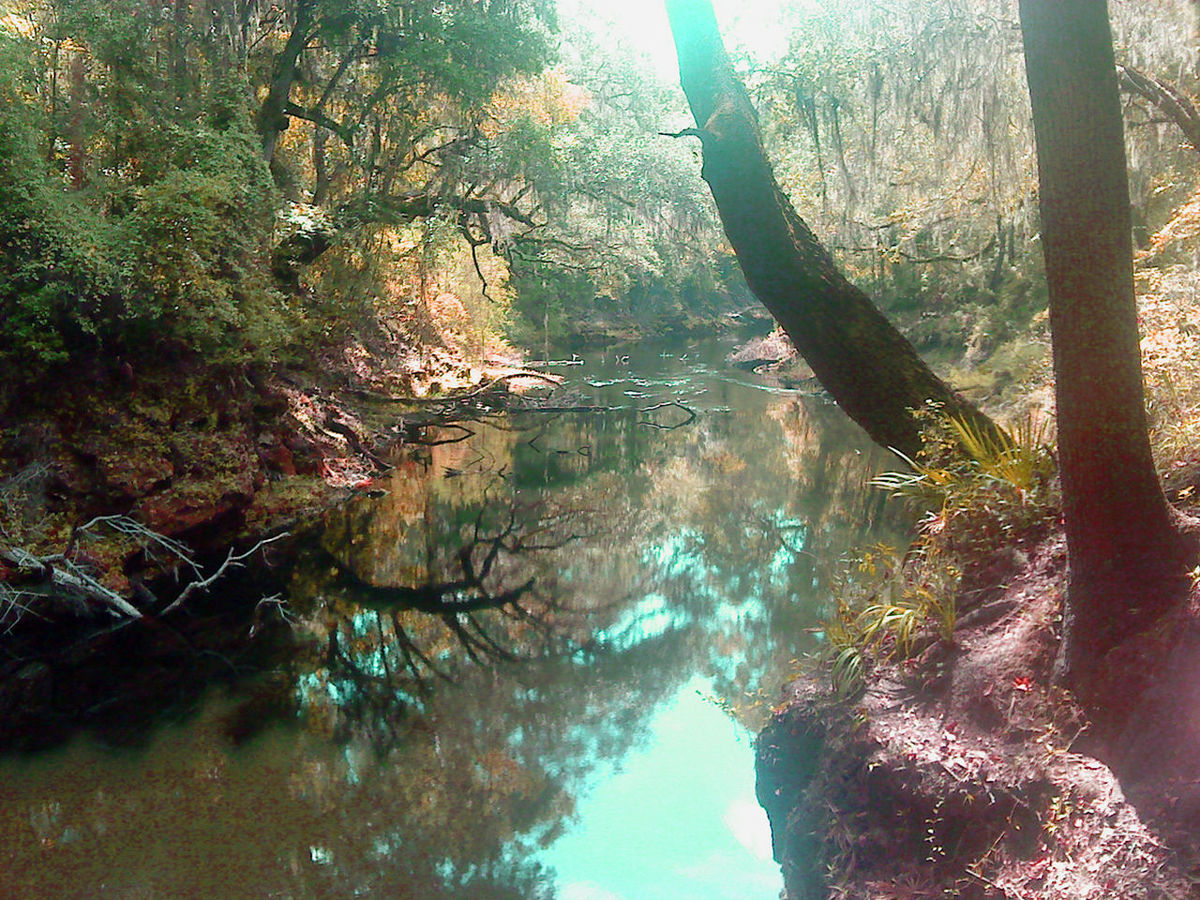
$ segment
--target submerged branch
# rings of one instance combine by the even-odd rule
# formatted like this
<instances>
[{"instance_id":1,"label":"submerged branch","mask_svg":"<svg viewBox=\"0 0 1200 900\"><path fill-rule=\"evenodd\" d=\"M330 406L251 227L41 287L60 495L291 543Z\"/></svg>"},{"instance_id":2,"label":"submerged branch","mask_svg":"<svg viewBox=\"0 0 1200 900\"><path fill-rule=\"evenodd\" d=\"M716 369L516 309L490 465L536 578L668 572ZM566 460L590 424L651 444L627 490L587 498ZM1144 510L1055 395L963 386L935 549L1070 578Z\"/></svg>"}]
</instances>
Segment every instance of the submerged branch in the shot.
<instances>
[{"instance_id":1,"label":"submerged branch","mask_svg":"<svg viewBox=\"0 0 1200 900\"><path fill-rule=\"evenodd\" d=\"M676 401L669 401L638 409L640 413L648 413L659 409L672 407L680 409L687 414L687 419L672 425L666 425L648 420L640 420L638 424L661 430L672 430L687 426L696 420L697 416L696 412L688 407Z\"/></svg>"}]
</instances>

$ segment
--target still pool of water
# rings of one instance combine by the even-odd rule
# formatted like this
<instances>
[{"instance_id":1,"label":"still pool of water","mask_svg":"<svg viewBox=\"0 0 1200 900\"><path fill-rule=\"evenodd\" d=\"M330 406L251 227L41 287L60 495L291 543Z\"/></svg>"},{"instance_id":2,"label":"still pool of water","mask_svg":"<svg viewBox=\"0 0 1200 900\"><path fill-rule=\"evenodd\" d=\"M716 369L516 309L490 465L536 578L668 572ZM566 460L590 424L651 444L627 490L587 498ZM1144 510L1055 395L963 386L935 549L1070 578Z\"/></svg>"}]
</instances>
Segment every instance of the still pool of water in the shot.
<instances>
[{"instance_id":1,"label":"still pool of water","mask_svg":"<svg viewBox=\"0 0 1200 900\"><path fill-rule=\"evenodd\" d=\"M764 815L753 798L753 739L782 683L808 651L842 555L879 537L884 498L865 484L883 463L856 429L822 400L776 388L723 365L724 342L710 341L584 355L546 409L473 418L456 427L427 428L375 492L331 512L185 621L159 634L114 637L86 660L61 661L37 691L48 750L0 758L0 896L8 898L432 898L618 900L773 898L782 886Z\"/></svg>"}]
</instances>

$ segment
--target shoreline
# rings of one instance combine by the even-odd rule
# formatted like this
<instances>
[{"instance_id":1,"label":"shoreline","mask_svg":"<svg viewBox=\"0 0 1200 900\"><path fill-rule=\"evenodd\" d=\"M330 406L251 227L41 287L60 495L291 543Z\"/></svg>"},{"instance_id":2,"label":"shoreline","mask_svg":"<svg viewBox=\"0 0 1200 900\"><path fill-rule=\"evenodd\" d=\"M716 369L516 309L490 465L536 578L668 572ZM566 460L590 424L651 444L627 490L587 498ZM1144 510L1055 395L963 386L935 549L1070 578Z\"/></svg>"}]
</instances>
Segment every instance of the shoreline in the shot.
<instances>
[{"instance_id":1,"label":"shoreline","mask_svg":"<svg viewBox=\"0 0 1200 900\"><path fill-rule=\"evenodd\" d=\"M1181 786L1149 777L1125 787L1102 758L1107 750L1069 693L1052 683L1066 579L1066 544L1057 532L1044 540L1006 582L964 610L951 642L937 641L910 661L875 659L861 696L853 701L835 697L823 672L791 682L757 744L758 795L771 822L775 855L784 872L787 900L954 896L979 900L1083 900L1087 898L1195 898L1200 859L1187 822L1164 801Z\"/></svg>"}]
</instances>

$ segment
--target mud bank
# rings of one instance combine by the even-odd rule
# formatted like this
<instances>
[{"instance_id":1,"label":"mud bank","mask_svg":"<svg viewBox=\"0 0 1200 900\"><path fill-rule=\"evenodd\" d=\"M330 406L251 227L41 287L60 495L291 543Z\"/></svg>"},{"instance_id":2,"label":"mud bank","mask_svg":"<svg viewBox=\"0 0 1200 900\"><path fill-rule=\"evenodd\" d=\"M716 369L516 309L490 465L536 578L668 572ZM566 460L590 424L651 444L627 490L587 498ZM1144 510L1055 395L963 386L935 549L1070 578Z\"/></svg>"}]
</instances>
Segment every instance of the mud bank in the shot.
<instances>
[{"instance_id":1,"label":"mud bank","mask_svg":"<svg viewBox=\"0 0 1200 900\"><path fill-rule=\"evenodd\" d=\"M397 357L384 364L354 346L316 355L303 366L284 367L265 373L251 369L215 369L198 359L149 360L136 368L126 363L97 364L68 378L32 385L8 399L0 448L0 587L34 600L24 608L5 606L3 626L14 626L28 614L43 622L61 617L52 585L37 590L38 582L51 582L52 568L71 570L149 613L161 611L171 597L148 598L146 585L180 569L182 547L193 562L287 529L294 522L359 490L369 490L372 477L389 467L391 448L418 435L422 423L435 421L444 404L467 393L478 401L486 390L497 403L523 382L544 383L545 376L524 378L508 359L475 366L448 352L430 352L420 359ZM86 590L74 612L90 615Z\"/></svg>"},{"instance_id":2,"label":"mud bank","mask_svg":"<svg viewBox=\"0 0 1200 900\"><path fill-rule=\"evenodd\" d=\"M953 644L936 643L908 663L879 662L868 676L865 693L851 702L833 697L819 676L794 682L758 742L758 793L771 821L776 858L783 866L788 900L943 897L1028 900L1083 898L1188 898L1198 896L1200 862L1185 810L1171 807L1180 785L1150 773L1125 794L1070 694L1050 684L1065 583L1065 548L1060 536L1046 541L1011 581L963 613Z\"/></svg>"}]
</instances>

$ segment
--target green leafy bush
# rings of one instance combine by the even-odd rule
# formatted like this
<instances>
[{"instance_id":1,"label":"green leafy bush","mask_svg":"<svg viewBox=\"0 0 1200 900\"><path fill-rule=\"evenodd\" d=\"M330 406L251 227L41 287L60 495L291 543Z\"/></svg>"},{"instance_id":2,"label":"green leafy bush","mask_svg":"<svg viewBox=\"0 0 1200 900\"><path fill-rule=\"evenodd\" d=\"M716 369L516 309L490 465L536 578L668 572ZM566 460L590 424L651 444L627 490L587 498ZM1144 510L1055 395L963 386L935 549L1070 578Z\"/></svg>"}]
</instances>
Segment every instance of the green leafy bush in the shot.
<instances>
[{"instance_id":1,"label":"green leafy bush","mask_svg":"<svg viewBox=\"0 0 1200 900\"><path fill-rule=\"evenodd\" d=\"M121 278L121 268L114 251L120 242L111 225L50 178L37 150L43 143L38 110L29 103L22 82L23 69L14 60L12 42L0 43L0 316L5 326L0 332L0 358L33 366L62 361L81 348L93 343L106 328Z\"/></svg>"},{"instance_id":2,"label":"green leafy bush","mask_svg":"<svg viewBox=\"0 0 1200 900\"><path fill-rule=\"evenodd\" d=\"M232 360L269 352L286 340L289 324L283 298L273 286L269 273L268 244L275 202L269 174L249 136L239 132L221 132L201 126L188 129L172 128L164 133L172 145L170 165L156 180L127 190L122 203L129 211L120 224L128 242L130 278L126 317L130 328L137 332L169 335L193 349Z\"/></svg>"},{"instance_id":3,"label":"green leafy bush","mask_svg":"<svg viewBox=\"0 0 1200 900\"><path fill-rule=\"evenodd\" d=\"M126 136L123 165L95 174L85 189L73 189L56 169L62 154L42 155L53 131L29 88L31 65L18 40L0 42L0 313L6 326L0 334L0 359L28 375L88 354L118 352L134 342L144 352L163 342L206 354L219 363L270 353L289 338L289 312L271 280L267 254L277 200L269 174L244 117L225 116L225 130L203 123L141 123Z\"/></svg>"}]
</instances>

